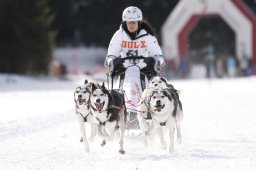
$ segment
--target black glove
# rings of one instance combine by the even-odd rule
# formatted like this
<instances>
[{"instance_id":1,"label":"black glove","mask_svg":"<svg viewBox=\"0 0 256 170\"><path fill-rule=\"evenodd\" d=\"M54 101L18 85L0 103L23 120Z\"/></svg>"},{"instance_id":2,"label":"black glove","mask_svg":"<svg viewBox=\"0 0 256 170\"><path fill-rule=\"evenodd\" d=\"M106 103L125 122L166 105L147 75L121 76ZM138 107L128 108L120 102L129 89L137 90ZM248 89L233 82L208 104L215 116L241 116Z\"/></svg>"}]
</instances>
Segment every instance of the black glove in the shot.
<instances>
[{"instance_id":1,"label":"black glove","mask_svg":"<svg viewBox=\"0 0 256 170\"><path fill-rule=\"evenodd\" d=\"M116 76L116 75L120 74L125 71L125 69L123 65L123 61L125 61L121 58L119 57L114 59L113 60L113 66L112 77Z\"/></svg>"},{"instance_id":2,"label":"black glove","mask_svg":"<svg viewBox=\"0 0 256 170\"><path fill-rule=\"evenodd\" d=\"M150 79L155 76L157 75L157 73L154 68L156 62L154 58L152 57L148 57L144 59L144 63L146 64L146 68L145 66L141 71L146 75L148 79Z\"/></svg>"},{"instance_id":3,"label":"black glove","mask_svg":"<svg viewBox=\"0 0 256 170\"><path fill-rule=\"evenodd\" d=\"M146 65L149 66L154 66L155 64L155 59L152 57L148 57L144 59L144 63L148 64Z\"/></svg>"},{"instance_id":4,"label":"black glove","mask_svg":"<svg viewBox=\"0 0 256 170\"><path fill-rule=\"evenodd\" d=\"M154 73L155 71L158 75L160 72L160 64L159 60L156 59L152 57L146 57L148 58L144 59L144 62L148 65L146 66L154 70Z\"/></svg>"},{"instance_id":5,"label":"black glove","mask_svg":"<svg viewBox=\"0 0 256 170\"><path fill-rule=\"evenodd\" d=\"M113 65L114 67L119 66L119 68L122 64L123 66L123 59L119 57L115 58L113 61Z\"/></svg>"}]
</instances>

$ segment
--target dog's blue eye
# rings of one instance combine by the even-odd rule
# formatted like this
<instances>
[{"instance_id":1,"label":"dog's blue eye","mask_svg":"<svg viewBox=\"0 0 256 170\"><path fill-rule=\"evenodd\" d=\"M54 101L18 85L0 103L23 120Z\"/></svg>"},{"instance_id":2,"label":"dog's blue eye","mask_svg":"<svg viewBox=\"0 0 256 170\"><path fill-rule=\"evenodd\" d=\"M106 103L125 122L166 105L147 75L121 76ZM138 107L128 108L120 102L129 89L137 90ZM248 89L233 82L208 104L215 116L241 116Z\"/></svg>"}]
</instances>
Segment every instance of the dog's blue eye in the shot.
<instances>
[{"instance_id":1,"label":"dog's blue eye","mask_svg":"<svg viewBox=\"0 0 256 170\"><path fill-rule=\"evenodd\" d=\"M153 95L153 99L156 99L155 95L154 97Z\"/></svg>"},{"instance_id":2,"label":"dog's blue eye","mask_svg":"<svg viewBox=\"0 0 256 170\"><path fill-rule=\"evenodd\" d=\"M76 91L76 93L79 93L79 91Z\"/></svg>"},{"instance_id":3,"label":"dog's blue eye","mask_svg":"<svg viewBox=\"0 0 256 170\"><path fill-rule=\"evenodd\" d=\"M161 96L161 98L164 98L164 96Z\"/></svg>"},{"instance_id":4,"label":"dog's blue eye","mask_svg":"<svg viewBox=\"0 0 256 170\"><path fill-rule=\"evenodd\" d=\"M86 93L86 91L83 91L83 93Z\"/></svg>"},{"instance_id":5,"label":"dog's blue eye","mask_svg":"<svg viewBox=\"0 0 256 170\"><path fill-rule=\"evenodd\" d=\"M100 96L104 96L104 94L100 94Z\"/></svg>"}]
</instances>

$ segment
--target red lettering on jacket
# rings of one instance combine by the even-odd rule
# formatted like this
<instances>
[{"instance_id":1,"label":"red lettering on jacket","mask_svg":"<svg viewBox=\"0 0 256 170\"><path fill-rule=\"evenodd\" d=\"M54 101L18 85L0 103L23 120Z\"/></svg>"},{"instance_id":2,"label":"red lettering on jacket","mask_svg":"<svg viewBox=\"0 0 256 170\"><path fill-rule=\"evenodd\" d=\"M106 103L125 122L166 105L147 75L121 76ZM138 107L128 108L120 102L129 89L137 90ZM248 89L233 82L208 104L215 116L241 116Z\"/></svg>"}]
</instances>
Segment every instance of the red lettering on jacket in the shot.
<instances>
[{"instance_id":1,"label":"red lettering on jacket","mask_svg":"<svg viewBox=\"0 0 256 170\"><path fill-rule=\"evenodd\" d=\"M130 48L128 49L135 48L146 48L146 42L144 41L138 41L140 42L136 41L122 41L121 47L124 48Z\"/></svg>"},{"instance_id":2,"label":"red lettering on jacket","mask_svg":"<svg viewBox=\"0 0 256 170\"><path fill-rule=\"evenodd\" d=\"M122 45L121 46L122 48L126 48L126 44L127 42L126 41L122 41Z\"/></svg>"},{"instance_id":3,"label":"red lettering on jacket","mask_svg":"<svg viewBox=\"0 0 256 170\"><path fill-rule=\"evenodd\" d=\"M138 43L137 42L133 42L134 46L134 48L139 48Z\"/></svg>"},{"instance_id":4,"label":"red lettering on jacket","mask_svg":"<svg viewBox=\"0 0 256 170\"><path fill-rule=\"evenodd\" d=\"M141 43L141 48L145 48L146 46L145 41L140 41Z\"/></svg>"},{"instance_id":5,"label":"red lettering on jacket","mask_svg":"<svg viewBox=\"0 0 256 170\"><path fill-rule=\"evenodd\" d=\"M133 48L133 43L131 42L127 42L128 44L128 48Z\"/></svg>"}]
</instances>

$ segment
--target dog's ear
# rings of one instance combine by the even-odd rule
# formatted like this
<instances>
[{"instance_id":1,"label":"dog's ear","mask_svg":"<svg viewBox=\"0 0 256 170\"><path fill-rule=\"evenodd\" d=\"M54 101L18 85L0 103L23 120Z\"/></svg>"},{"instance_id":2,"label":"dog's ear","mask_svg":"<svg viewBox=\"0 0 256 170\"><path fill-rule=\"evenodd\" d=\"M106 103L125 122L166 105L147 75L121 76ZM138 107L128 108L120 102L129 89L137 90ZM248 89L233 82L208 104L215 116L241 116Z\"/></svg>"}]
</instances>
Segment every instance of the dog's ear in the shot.
<instances>
[{"instance_id":1,"label":"dog's ear","mask_svg":"<svg viewBox=\"0 0 256 170\"><path fill-rule=\"evenodd\" d=\"M105 83L103 81L102 86L102 88L105 89Z\"/></svg>"},{"instance_id":2,"label":"dog's ear","mask_svg":"<svg viewBox=\"0 0 256 170\"><path fill-rule=\"evenodd\" d=\"M85 79L84 84L85 85L89 82L87 81L89 80Z\"/></svg>"},{"instance_id":3,"label":"dog's ear","mask_svg":"<svg viewBox=\"0 0 256 170\"><path fill-rule=\"evenodd\" d=\"M173 89L175 89L173 85L171 84L167 84L167 87Z\"/></svg>"},{"instance_id":4,"label":"dog's ear","mask_svg":"<svg viewBox=\"0 0 256 170\"><path fill-rule=\"evenodd\" d=\"M91 93L91 91L90 87L87 87L85 88L88 93Z\"/></svg>"},{"instance_id":5,"label":"dog's ear","mask_svg":"<svg viewBox=\"0 0 256 170\"><path fill-rule=\"evenodd\" d=\"M93 82L91 85L92 92L93 91L98 88L96 86Z\"/></svg>"},{"instance_id":6,"label":"dog's ear","mask_svg":"<svg viewBox=\"0 0 256 170\"><path fill-rule=\"evenodd\" d=\"M163 77L160 78L160 79L167 84L167 79Z\"/></svg>"},{"instance_id":7,"label":"dog's ear","mask_svg":"<svg viewBox=\"0 0 256 170\"><path fill-rule=\"evenodd\" d=\"M152 77L149 81L150 82L156 77Z\"/></svg>"}]
</instances>

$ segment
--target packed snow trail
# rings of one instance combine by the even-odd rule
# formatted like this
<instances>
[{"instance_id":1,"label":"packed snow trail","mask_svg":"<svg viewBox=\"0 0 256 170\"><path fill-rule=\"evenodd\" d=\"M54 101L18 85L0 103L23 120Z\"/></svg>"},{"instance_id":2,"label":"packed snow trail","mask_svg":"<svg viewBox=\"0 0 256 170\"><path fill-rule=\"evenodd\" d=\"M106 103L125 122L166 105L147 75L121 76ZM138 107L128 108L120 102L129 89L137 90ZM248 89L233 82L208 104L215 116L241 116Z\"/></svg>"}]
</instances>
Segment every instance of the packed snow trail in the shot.
<instances>
[{"instance_id":1,"label":"packed snow trail","mask_svg":"<svg viewBox=\"0 0 256 170\"><path fill-rule=\"evenodd\" d=\"M15 77L15 83L6 82L1 75L0 77L0 169L5 170L38 169L47 170L51 169L56 170L62 169L69 170L79 169L94 170L111 170L130 169L147 170L160 169L164 170L175 169L185 170L190 169L201 170L210 169L217 170L221 169L240 170L254 170L256 167L256 116L255 111L256 89L256 77L236 79L206 80L178 80L170 82L177 88L182 91L180 98L183 104L184 112L184 117L182 128L183 143L180 145L175 141L175 149L174 153L169 153L168 150L162 150L157 135L148 148L144 148L142 141L142 135L134 139L126 135L124 143L126 154L121 156L118 152L119 145L117 140L108 143L103 147L100 146L101 140L97 137L93 143L90 143L90 153L86 155L83 145L79 142L80 136L79 126L76 120L74 113L73 91L78 84L84 81L67 81L37 80L21 77Z\"/></svg>"}]
</instances>

